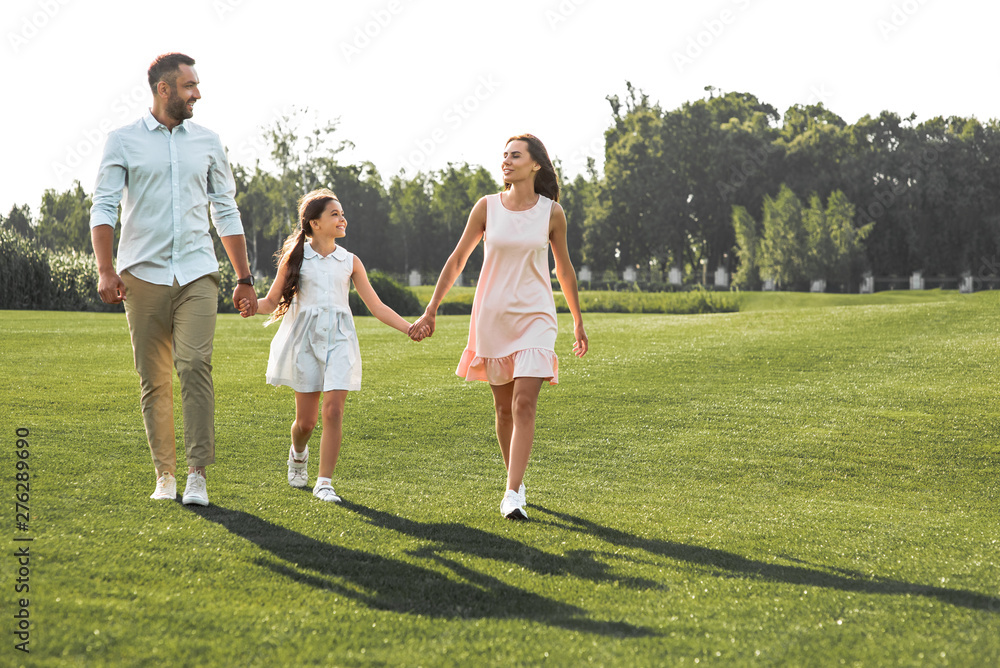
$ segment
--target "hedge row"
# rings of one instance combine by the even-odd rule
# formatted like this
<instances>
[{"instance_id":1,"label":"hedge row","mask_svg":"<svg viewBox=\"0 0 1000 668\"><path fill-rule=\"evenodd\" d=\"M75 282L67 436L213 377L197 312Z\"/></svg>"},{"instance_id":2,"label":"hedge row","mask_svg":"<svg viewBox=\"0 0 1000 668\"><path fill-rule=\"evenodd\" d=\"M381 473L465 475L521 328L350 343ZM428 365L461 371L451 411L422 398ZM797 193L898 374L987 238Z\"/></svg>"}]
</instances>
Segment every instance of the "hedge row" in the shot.
<instances>
[{"instance_id":1,"label":"hedge row","mask_svg":"<svg viewBox=\"0 0 1000 668\"><path fill-rule=\"evenodd\" d=\"M387 274L377 270L367 272L369 281L381 301L402 316L418 316L423 313L423 309L418 299L410 289L402 286ZM364 303L356 292L351 290L349 297L351 310L354 315L366 316L370 314Z\"/></svg>"},{"instance_id":2,"label":"hedge row","mask_svg":"<svg viewBox=\"0 0 1000 668\"><path fill-rule=\"evenodd\" d=\"M732 312L740 311L739 293L695 289L682 292L588 291L580 290L580 303L582 312L627 313L694 314ZM471 290L456 294L452 293L439 306L438 315L470 315L474 296ZM569 312L564 296L558 292L555 296L556 311Z\"/></svg>"},{"instance_id":3,"label":"hedge row","mask_svg":"<svg viewBox=\"0 0 1000 668\"><path fill-rule=\"evenodd\" d=\"M0 233L0 309L98 311L121 311L123 306L103 304L97 293L98 276L93 256L77 251L71 251L56 253L48 250L8 229L2 229Z\"/></svg>"}]
</instances>

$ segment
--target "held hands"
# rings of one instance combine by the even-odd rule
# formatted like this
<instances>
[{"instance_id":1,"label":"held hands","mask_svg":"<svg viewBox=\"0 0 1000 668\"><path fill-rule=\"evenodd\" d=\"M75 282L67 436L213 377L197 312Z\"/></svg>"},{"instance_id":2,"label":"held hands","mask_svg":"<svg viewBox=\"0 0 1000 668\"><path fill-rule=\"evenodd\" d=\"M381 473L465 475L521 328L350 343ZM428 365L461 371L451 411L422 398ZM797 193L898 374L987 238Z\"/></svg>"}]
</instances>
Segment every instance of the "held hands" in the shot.
<instances>
[{"instance_id":1,"label":"held hands","mask_svg":"<svg viewBox=\"0 0 1000 668\"><path fill-rule=\"evenodd\" d=\"M408 335L413 340L418 342L425 338L432 336L435 330L435 324L436 314L425 310L424 315L417 319L409 328Z\"/></svg>"},{"instance_id":2,"label":"held hands","mask_svg":"<svg viewBox=\"0 0 1000 668\"><path fill-rule=\"evenodd\" d=\"M239 311L242 317L246 318L254 316L257 312L258 306L258 300L255 292L252 286L241 284L236 286L233 293L233 301L234 305Z\"/></svg>"}]
</instances>

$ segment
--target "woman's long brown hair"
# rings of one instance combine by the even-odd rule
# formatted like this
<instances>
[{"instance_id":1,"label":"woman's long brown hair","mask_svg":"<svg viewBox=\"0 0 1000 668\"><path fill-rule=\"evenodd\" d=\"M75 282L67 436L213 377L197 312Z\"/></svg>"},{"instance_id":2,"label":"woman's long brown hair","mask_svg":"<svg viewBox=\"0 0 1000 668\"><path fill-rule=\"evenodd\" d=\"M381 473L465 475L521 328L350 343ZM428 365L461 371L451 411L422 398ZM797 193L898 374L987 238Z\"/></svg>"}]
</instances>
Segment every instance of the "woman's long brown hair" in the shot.
<instances>
[{"instance_id":1,"label":"woman's long brown hair","mask_svg":"<svg viewBox=\"0 0 1000 668\"><path fill-rule=\"evenodd\" d=\"M525 141L528 145L529 153L532 159L539 164L541 168L537 174L534 183L534 191L551 199L558 202L560 189L557 175L552 162L542 142L532 134L520 134L508 139L507 144L514 140ZM510 189L510 183L504 185L504 190Z\"/></svg>"}]
</instances>

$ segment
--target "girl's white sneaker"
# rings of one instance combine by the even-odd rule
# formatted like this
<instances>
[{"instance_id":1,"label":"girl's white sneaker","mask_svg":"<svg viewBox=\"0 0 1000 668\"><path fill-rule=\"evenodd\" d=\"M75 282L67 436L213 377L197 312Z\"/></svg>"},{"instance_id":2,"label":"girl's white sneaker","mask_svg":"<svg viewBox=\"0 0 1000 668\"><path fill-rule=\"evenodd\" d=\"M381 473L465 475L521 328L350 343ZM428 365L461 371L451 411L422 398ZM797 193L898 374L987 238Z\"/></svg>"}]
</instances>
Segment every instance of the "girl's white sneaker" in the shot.
<instances>
[{"instance_id":1,"label":"girl's white sneaker","mask_svg":"<svg viewBox=\"0 0 1000 668\"><path fill-rule=\"evenodd\" d=\"M288 482L292 487L301 488L307 486L308 478L307 464L308 460L308 447L301 453L303 457L301 461L298 461L293 457L294 451L291 447L288 458Z\"/></svg>"},{"instance_id":2,"label":"girl's white sneaker","mask_svg":"<svg viewBox=\"0 0 1000 668\"><path fill-rule=\"evenodd\" d=\"M322 486L316 486L313 491L313 495L322 501L333 502L338 503L342 501L341 497L338 496L331 485L327 484Z\"/></svg>"}]
</instances>

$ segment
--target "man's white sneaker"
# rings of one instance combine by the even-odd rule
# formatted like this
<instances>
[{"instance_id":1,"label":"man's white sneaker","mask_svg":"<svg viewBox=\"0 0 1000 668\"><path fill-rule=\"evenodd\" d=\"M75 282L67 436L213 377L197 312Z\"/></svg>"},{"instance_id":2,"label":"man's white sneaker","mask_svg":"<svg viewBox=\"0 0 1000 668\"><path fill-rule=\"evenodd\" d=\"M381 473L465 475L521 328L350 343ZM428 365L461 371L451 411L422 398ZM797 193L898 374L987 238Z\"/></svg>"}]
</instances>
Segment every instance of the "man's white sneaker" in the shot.
<instances>
[{"instance_id":1,"label":"man's white sneaker","mask_svg":"<svg viewBox=\"0 0 1000 668\"><path fill-rule=\"evenodd\" d=\"M307 464L308 460L308 447L301 453L295 453L293 448L290 448L288 459L288 482L292 487L301 488L307 486L308 478ZM303 457L300 462L294 458L293 454L299 454Z\"/></svg>"},{"instance_id":2,"label":"man's white sneaker","mask_svg":"<svg viewBox=\"0 0 1000 668\"><path fill-rule=\"evenodd\" d=\"M186 486L182 499L183 504L188 505L194 504L208 507L209 503L207 492L206 480L204 476L197 472L188 475Z\"/></svg>"},{"instance_id":3,"label":"man's white sneaker","mask_svg":"<svg viewBox=\"0 0 1000 668\"><path fill-rule=\"evenodd\" d=\"M317 485L313 491L313 495L322 501L339 503L343 500L338 496L331 485L326 484L321 486Z\"/></svg>"},{"instance_id":4,"label":"man's white sneaker","mask_svg":"<svg viewBox=\"0 0 1000 668\"><path fill-rule=\"evenodd\" d=\"M172 500L176 499L176 478L170 472L164 472L158 477L154 493L149 498L157 500Z\"/></svg>"},{"instance_id":5,"label":"man's white sneaker","mask_svg":"<svg viewBox=\"0 0 1000 668\"><path fill-rule=\"evenodd\" d=\"M508 519L527 519L527 516L522 499L519 493L513 490L507 489L503 498L500 508L502 516Z\"/></svg>"}]
</instances>

